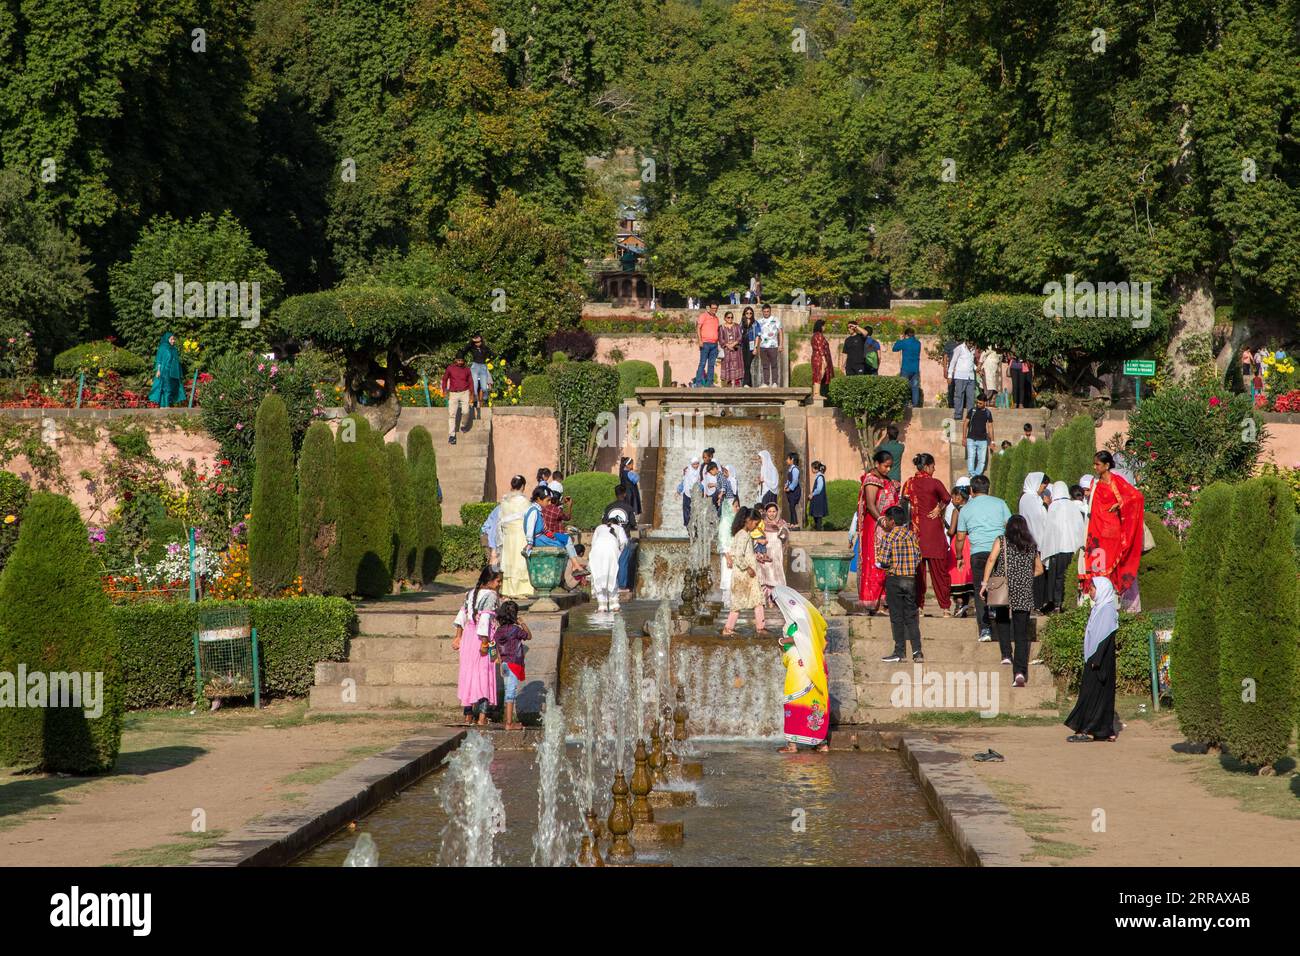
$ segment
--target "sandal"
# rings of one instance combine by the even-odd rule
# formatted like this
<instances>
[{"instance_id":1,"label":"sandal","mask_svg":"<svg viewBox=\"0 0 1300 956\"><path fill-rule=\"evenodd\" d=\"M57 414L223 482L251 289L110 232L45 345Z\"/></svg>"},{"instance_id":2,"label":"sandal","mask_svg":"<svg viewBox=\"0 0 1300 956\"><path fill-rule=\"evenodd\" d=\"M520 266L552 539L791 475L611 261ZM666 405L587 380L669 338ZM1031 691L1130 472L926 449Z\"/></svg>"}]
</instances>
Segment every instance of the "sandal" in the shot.
<instances>
[{"instance_id":1,"label":"sandal","mask_svg":"<svg viewBox=\"0 0 1300 956\"><path fill-rule=\"evenodd\" d=\"M725 637L731 637L736 635L734 629L731 630L725 629L721 631L720 636Z\"/></svg>"},{"instance_id":2,"label":"sandal","mask_svg":"<svg viewBox=\"0 0 1300 956\"><path fill-rule=\"evenodd\" d=\"M776 752L786 754L790 754L797 753L797 746L793 744L790 744L782 748L778 748Z\"/></svg>"},{"instance_id":3,"label":"sandal","mask_svg":"<svg viewBox=\"0 0 1300 956\"><path fill-rule=\"evenodd\" d=\"M978 753L973 756L974 760L980 762L1002 762L1006 759L1002 755L991 749L984 752Z\"/></svg>"},{"instance_id":4,"label":"sandal","mask_svg":"<svg viewBox=\"0 0 1300 956\"><path fill-rule=\"evenodd\" d=\"M1093 742L1094 738L1086 734L1074 734L1066 738L1068 742Z\"/></svg>"}]
</instances>

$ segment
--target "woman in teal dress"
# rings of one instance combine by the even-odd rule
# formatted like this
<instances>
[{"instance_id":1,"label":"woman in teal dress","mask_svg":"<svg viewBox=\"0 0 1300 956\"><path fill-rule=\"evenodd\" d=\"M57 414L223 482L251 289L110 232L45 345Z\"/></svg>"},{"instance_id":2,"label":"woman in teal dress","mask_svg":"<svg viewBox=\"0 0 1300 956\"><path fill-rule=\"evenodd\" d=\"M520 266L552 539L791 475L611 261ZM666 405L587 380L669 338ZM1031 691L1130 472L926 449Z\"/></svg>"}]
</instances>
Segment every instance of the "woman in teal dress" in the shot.
<instances>
[{"instance_id":1,"label":"woman in teal dress","mask_svg":"<svg viewBox=\"0 0 1300 956\"><path fill-rule=\"evenodd\" d=\"M149 400L162 408L182 404L185 400L180 360L175 334L167 331L162 337L157 348L154 364L155 374Z\"/></svg>"}]
</instances>

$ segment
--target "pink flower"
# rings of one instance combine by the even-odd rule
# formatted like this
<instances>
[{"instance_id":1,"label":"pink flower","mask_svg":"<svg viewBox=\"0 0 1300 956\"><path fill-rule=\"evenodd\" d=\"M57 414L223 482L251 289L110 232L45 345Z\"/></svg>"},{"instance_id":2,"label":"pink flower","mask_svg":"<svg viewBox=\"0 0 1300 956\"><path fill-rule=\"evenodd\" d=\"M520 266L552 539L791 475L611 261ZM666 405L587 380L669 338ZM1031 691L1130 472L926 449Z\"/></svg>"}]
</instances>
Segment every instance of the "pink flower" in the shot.
<instances>
[{"instance_id":1,"label":"pink flower","mask_svg":"<svg viewBox=\"0 0 1300 956\"><path fill-rule=\"evenodd\" d=\"M1212 396L1209 400L1209 405L1213 408L1217 407L1221 404L1221 400L1216 396Z\"/></svg>"},{"instance_id":2,"label":"pink flower","mask_svg":"<svg viewBox=\"0 0 1300 956\"><path fill-rule=\"evenodd\" d=\"M235 425L235 429L238 430L242 431L243 427L243 423L236 423Z\"/></svg>"},{"instance_id":3,"label":"pink flower","mask_svg":"<svg viewBox=\"0 0 1300 956\"><path fill-rule=\"evenodd\" d=\"M1192 492L1196 492L1200 490L1200 486L1190 486L1189 489Z\"/></svg>"},{"instance_id":4,"label":"pink flower","mask_svg":"<svg viewBox=\"0 0 1300 956\"><path fill-rule=\"evenodd\" d=\"M265 368L265 364L263 363L259 363L257 367L257 371L262 372Z\"/></svg>"}]
</instances>

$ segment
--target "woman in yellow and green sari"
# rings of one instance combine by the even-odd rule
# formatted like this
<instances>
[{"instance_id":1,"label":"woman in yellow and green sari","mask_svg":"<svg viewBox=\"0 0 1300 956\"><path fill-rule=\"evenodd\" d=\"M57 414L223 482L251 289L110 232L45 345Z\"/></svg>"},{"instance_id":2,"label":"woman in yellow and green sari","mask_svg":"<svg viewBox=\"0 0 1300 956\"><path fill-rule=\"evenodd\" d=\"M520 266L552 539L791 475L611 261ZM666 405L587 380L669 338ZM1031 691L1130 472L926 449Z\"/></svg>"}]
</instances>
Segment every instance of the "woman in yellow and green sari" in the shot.
<instances>
[{"instance_id":1,"label":"woman in yellow and green sari","mask_svg":"<svg viewBox=\"0 0 1300 956\"><path fill-rule=\"evenodd\" d=\"M785 625L780 639L786 671L783 699L784 707L784 733L788 742L779 752L796 753L800 744L815 746L818 752L828 752L829 704L828 668L826 658L826 621L816 607L798 592L786 586L778 585L772 591L773 598L784 619Z\"/></svg>"}]
</instances>

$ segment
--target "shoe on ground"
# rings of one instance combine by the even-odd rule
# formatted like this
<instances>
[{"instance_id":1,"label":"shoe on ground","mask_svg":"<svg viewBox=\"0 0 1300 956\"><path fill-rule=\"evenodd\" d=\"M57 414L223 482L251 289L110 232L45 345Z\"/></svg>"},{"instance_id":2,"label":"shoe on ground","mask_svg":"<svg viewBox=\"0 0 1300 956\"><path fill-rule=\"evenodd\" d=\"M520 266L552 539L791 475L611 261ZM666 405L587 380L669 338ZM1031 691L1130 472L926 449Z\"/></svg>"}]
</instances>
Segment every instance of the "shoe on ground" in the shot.
<instances>
[{"instance_id":1,"label":"shoe on ground","mask_svg":"<svg viewBox=\"0 0 1300 956\"><path fill-rule=\"evenodd\" d=\"M913 663L923 663L924 659L923 652L918 651L912 654L912 659Z\"/></svg>"},{"instance_id":2,"label":"shoe on ground","mask_svg":"<svg viewBox=\"0 0 1300 956\"><path fill-rule=\"evenodd\" d=\"M991 631L981 631L978 640L982 643L986 643L992 641Z\"/></svg>"},{"instance_id":3,"label":"shoe on ground","mask_svg":"<svg viewBox=\"0 0 1300 956\"><path fill-rule=\"evenodd\" d=\"M892 653L881 658L881 662L894 663L902 662L904 659L902 655L897 653Z\"/></svg>"},{"instance_id":4,"label":"shoe on ground","mask_svg":"<svg viewBox=\"0 0 1300 956\"><path fill-rule=\"evenodd\" d=\"M1014 680L1014 687L1025 687L1027 683L1027 680L1024 674L1016 674Z\"/></svg>"},{"instance_id":5,"label":"shoe on ground","mask_svg":"<svg viewBox=\"0 0 1300 956\"><path fill-rule=\"evenodd\" d=\"M1012 659L1004 657L1001 662L1002 665L1008 666L1012 665Z\"/></svg>"},{"instance_id":6,"label":"shoe on ground","mask_svg":"<svg viewBox=\"0 0 1300 956\"><path fill-rule=\"evenodd\" d=\"M454 446L457 442L456 436L453 434L448 437L448 443Z\"/></svg>"}]
</instances>

